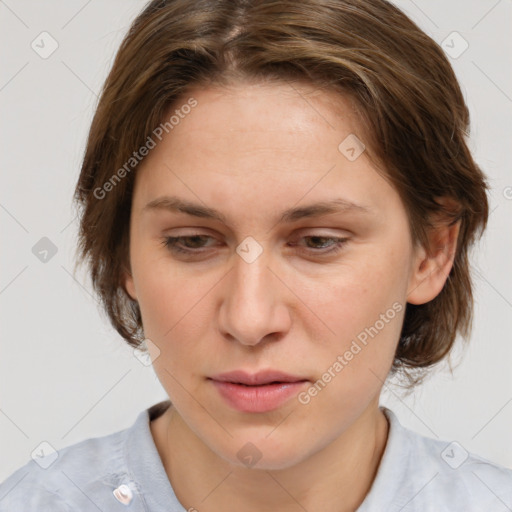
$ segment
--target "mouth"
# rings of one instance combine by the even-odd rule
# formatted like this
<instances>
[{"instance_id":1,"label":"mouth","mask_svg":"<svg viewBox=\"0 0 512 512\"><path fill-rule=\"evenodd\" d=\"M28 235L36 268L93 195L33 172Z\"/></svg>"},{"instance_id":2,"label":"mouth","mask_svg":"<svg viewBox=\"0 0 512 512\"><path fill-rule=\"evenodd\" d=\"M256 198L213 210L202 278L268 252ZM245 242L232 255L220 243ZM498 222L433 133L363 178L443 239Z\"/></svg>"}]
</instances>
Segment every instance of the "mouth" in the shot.
<instances>
[{"instance_id":1,"label":"mouth","mask_svg":"<svg viewBox=\"0 0 512 512\"><path fill-rule=\"evenodd\" d=\"M219 382L226 382L248 386L258 386L275 384L292 383L308 381L308 379L300 376L296 376L275 370L262 371L252 374L239 370L230 372L220 374L210 378L212 380Z\"/></svg>"},{"instance_id":2,"label":"mouth","mask_svg":"<svg viewBox=\"0 0 512 512\"><path fill-rule=\"evenodd\" d=\"M272 370L252 374L242 371L237 371L221 374L208 378L227 404L241 412L256 413L268 412L279 408L300 391L310 381L306 378Z\"/></svg>"}]
</instances>

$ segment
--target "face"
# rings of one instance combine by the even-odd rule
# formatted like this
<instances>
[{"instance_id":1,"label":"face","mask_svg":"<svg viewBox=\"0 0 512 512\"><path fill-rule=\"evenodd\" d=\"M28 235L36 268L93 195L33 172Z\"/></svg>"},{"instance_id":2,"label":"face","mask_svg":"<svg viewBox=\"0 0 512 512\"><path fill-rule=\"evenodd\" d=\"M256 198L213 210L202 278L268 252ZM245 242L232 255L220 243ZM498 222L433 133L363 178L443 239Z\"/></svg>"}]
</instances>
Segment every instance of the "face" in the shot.
<instances>
[{"instance_id":1,"label":"face","mask_svg":"<svg viewBox=\"0 0 512 512\"><path fill-rule=\"evenodd\" d=\"M397 192L371 165L364 151L354 143L354 134L364 143L351 102L335 93L319 92L308 86L238 84L229 89L213 88L192 90L189 96L197 101L151 151L137 171L130 224L130 274L124 283L129 294L138 301L156 372L184 425L218 456L240 466L245 450L263 455L257 468L287 468L317 453L352 428L378 406L379 394L394 357L417 258L409 233L407 214Z\"/></svg>"}]
</instances>

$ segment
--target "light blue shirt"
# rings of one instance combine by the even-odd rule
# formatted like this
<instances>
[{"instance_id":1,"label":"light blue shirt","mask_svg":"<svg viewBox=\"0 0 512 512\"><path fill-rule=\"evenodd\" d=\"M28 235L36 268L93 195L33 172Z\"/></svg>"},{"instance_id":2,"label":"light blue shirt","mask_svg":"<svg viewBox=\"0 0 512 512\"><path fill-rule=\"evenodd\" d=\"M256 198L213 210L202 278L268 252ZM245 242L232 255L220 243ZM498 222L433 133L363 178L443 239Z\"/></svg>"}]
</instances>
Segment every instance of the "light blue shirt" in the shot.
<instances>
[{"instance_id":1,"label":"light blue shirt","mask_svg":"<svg viewBox=\"0 0 512 512\"><path fill-rule=\"evenodd\" d=\"M165 400L141 412L131 427L106 436L88 439L60 450L45 470L42 466L49 462L32 460L9 476L0 486L0 512L112 512L121 511L144 512L187 512L177 499L168 478L151 434L150 421L163 413L171 403ZM403 427L391 410L382 407L390 425L387 444L372 488L356 512L512 512L512 470L498 465L465 451L460 445L428 438Z\"/></svg>"}]
</instances>

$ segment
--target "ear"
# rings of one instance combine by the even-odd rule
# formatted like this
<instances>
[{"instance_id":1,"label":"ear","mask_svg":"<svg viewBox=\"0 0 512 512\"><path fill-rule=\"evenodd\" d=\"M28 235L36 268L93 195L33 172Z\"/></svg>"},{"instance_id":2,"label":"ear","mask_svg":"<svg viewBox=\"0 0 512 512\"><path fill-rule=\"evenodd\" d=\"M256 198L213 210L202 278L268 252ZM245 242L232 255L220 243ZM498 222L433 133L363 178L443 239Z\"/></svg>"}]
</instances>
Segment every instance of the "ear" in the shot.
<instances>
[{"instance_id":1,"label":"ear","mask_svg":"<svg viewBox=\"0 0 512 512\"><path fill-rule=\"evenodd\" d=\"M417 305L426 303L434 299L441 291L452 268L457 246L457 242L460 229L460 219L450 225L448 220L435 222L434 227L430 228L428 236L428 248L421 246L417 248L413 263L408 289L407 302ZM454 203L449 199L442 198L437 201L444 205L451 205Z\"/></svg>"},{"instance_id":2,"label":"ear","mask_svg":"<svg viewBox=\"0 0 512 512\"><path fill-rule=\"evenodd\" d=\"M133 277L130 269L123 269L122 285L126 293L135 301L137 301L137 296Z\"/></svg>"}]
</instances>

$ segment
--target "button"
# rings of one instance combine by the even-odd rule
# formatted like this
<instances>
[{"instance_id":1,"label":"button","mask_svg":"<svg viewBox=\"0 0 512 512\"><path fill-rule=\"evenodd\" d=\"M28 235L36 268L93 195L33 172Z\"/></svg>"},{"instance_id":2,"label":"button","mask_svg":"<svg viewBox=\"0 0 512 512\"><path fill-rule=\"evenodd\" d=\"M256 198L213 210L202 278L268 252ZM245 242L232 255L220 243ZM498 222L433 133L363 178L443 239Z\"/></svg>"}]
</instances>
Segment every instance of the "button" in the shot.
<instances>
[{"instance_id":1,"label":"button","mask_svg":"<svg viewBox=\"0 0 512 512\"><path fill-rule=\"evenodd\" d=\"M123 484L122 485L115 489L113 492L114 497L121 503L125 505L129 505L133 498L133 495L131 490L127 485Z\"/></svg>"}]
</instances>

